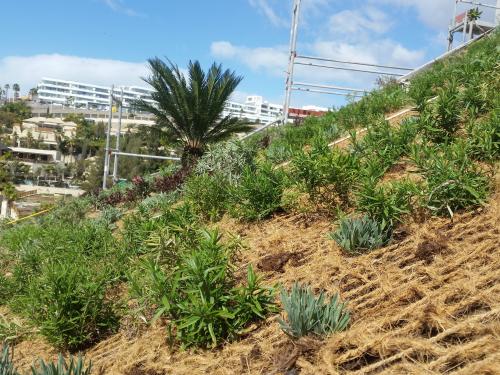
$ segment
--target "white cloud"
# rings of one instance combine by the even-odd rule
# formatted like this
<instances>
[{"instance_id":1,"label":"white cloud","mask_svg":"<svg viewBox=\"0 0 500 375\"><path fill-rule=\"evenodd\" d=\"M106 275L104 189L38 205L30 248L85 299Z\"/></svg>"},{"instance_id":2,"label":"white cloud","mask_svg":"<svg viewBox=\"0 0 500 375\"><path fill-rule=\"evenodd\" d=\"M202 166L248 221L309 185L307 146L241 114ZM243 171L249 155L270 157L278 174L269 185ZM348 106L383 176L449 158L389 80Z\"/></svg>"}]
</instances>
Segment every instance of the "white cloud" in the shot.
<instances>
[{"instance_id":1,"label":"white cloud","mask_svg":"<svg viewBox=\"0 0 500 375\"><path fill-rule=\"evenodd\" d=\"M273 25L281 27L289 27L289 22L285 19L278 15L277 13L269 3L269 0L249 0L250 5L259 10Z\"/></svg>"},{"instance_id":2,"label":"white cloud","mask_svg":"<svg viewBox=\"0 0 500 375\"><path fill-rule=\"evenodd\" d=\"M452 13L454 0L372 0L372 3L386 4L403 7L412 7L416 9L420 20L429 27L436 29L444 29L449 23Z\"/></svg>"},{"instance_id":3,"label":"white cloud","mask_svg":"<svg viewBox=\"0 0 500 375\"><path fill-rule=\"evenodd\" d=\"M125 14L129 16L138 17L143 17L144 15L124 5L124 1L122 0L103 0L101 1L114 11L116 12Z\"/></svg>"},{"instance_id":4,"label":"white cloud","mask_svg":"<svg viewBox=\"0 0 500 375\"><path fill-rule=\"evenodd\" d=\"M242 46L236 46L227 41L218 41L211 44L211 53L214 57L222 59L230 59L239 61L254 71L259 71L269 73L273 75L283 75L286 68L286 64L288 60L288 48L287 46L250 48Z\"/></svg>"},{"instance_id":5,"label":"white cloud","mask_svg":"<svg viewBox=\"0 0 500 375\"><path fill-rule=\"evenodd\" d=\"M71 56L56 54L25 56L9 56L0 59L0 83L19 83L23 93L27 92L30 88L35 87L42 77L47 77L84 82L108 86L112 84L121 85L134 85L147 86L140 77L148 75L148 69L146 63L138 63L107 59L100 59Z\"/></svg>"},{"instance_id":6,"label":"white cloud","mask_svg":"<svg viewBox=\"0 0 500 375\"><path fill-rule=\"evenodd\" d=\"M383 64L407 67L417 67L424 61L425 53L421 50L413 50L406 48L400 44L389 39L381 39L367 42L360 42L354 43L319 40L313 43L302 45L300 48L303 54L318 56L340 60L377 64ZM276 77L280 77L284 80L288 57L287 46L251 48L242 46L236 46L226 41L212 43L211 50L213 56L220 59L233 60L238 61L254 71L265 73ZM353 85L359 88L367 88L372 86L376 76L364 73L308 67L299 65L295 69L295 80L311 82L349 85Z\"/></svg>"},{"instance_id":7,"label":"white cloud","mask_svg":"<svg viewBox=\"0 0 500 375\"><path fill-rule=\"evenodd\" d=\"M352 39L358 39L365 36L368 33L382 34L387 32L391 28L392 23L387 15L383 12L373 7L365 7L365 8L354 10L344 10L331 16L329 20L329 28L332 33L344 35Z\"/></svg>"}]
</instances>

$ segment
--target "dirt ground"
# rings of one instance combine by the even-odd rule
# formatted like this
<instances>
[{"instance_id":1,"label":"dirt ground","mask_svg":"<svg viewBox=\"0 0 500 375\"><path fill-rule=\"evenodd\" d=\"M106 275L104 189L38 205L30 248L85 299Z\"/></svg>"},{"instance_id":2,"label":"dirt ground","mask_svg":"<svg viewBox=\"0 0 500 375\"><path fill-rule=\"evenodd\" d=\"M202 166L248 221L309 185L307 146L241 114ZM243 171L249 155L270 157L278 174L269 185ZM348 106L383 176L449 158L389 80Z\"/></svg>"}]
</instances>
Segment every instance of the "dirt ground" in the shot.
<instances>
[{"instance_id":1,"label":"dirt ground","mask_svg":"<svg viewBox=\"0 0 500 375\"><path fill-rule=\"evenodd\" d=\"M258 224L243 224L225 218L218 225L222 230L240 234L247 248L241 252L238 266L242 276L248 264L252 264L267 284L279 284L289 288L295 281L308 283L316 290L323 289L330 293L338 292L348 303L352 315L351 326L347 331L319 340L312 338L292 340L281 331L275 315L256 327L239 341L227 344L221 349L210 351L187 351L172 350L167 343L165 328L160 326L134 330L127 327L87 351L85 357L92 360L96 374L152 375L165 374L284 374L288 375L329 374L500 374L500 195L496 194L485 208L455 216L454 220L439 218L409 225L400 232L396 241L386 247L358 257L347 257L326 234L334 228L329 220L309 214L279 216ZM57 354L41 340L20 342L15 348L16 362L26 369L37 357L50 358Z\"/></svg>"}]
</instances>

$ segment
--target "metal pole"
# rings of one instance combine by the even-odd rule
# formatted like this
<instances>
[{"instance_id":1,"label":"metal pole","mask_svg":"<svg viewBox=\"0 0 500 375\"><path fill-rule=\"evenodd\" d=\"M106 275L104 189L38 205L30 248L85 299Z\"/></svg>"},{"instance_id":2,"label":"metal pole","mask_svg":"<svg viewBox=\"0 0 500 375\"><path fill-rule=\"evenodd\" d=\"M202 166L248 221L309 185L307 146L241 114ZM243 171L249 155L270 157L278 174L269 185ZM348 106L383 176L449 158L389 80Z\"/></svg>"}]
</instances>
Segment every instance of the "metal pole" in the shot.
<instances>
[{"instance_id":1,"label":"metal pole","mask_svg":"<svg viewBox=\"0 0 500 375\"><path fill-rule=\"evenodd\" d=\"M459 2L464 3L471 4L473 5L485 7L495 9L500 9L500 6L497 5L497 6L486 4L485 4L475 1L458 0Z\"/></svg>"},{"instance_id":2,"label":"metal pole","mask_svg":"<svg viewBox=\"0 0 500 375\"><path fill-rule=\"evenodd\" d=\"M468 11L466 11L465 14L463 24L464 24L463 29L463 43L467 42L466 41L467 30L468 20Z\"/></svg>"},{"instance_id":3,"label":"metal pole","mask_svg":"<svg viewBox=\"0 0 500 375\"><path fill-rule=\"evenodd\" d=\"M116 147L115 147L118 152L120 151L120 147L121 127L122 118L123 104L123 88L121 88L120 106L119 109L118 127L116 133ZM119 157L118 154L114 154L113 175L113 181L116 183L118 179L118 161Z\"/></svg>"},{"instance_id":4,"label":"metal pole","mask_svg":"<svg viewBox=\"0 0 500 375\"><path fill-rule=\"evenodd\" d=\"M456 16L457 6L458 0L455 0L454 5L452 20L451 21L451 25L449 26L448 39L448 47L447 51L449 51L452 49L453 39L453 32L452 30L454 29L456 22Z\"/></svg>"},{"instance_id":5,"label":"metal pole","mask_svg":"<svg viewBox=\"0 0 500 375\"><path fill-rule=\"evenodd\" d=\"M301 0L294 0L294 4L292 14L292 22L290 39L290 43L289 60L286 78L285 102L283 108L283 123L286 124L288 120L288 112L290 104L292 88L293 81L293 77L296 54L296 49L298 26L299 16L300 10Z\"/></svg>"},{"instance_id":6,"label":"metal pole","mask_svg":"<svg viewBox=\"0 0 500 375\"><path fill-rule=\"evenodd\" d=\"M351 71L362 72L366 73L379 74L389 75L396 76L403 76L403 74L397 73L386 72L378 71L368 70L353 68L338 67L319 64L295 62L295 65L302 65L316 67L333 69Z\"/></svg>"},{"instance_id":7,"label":"metal pole","mask_svg":"<svg viewBox=\"0 0 500 375\"><path fill-rule=\"evenodd\" d=\"M296 82L292 85L299 86L304 86L320 88L335 89L335 90L348 91L365 93L369 91L370 90L365 90L336 86L327 85L311 84L303 82Z\"/></svg>"},{"instance_id":8,"label":"metal pole","mask_svg":"<svg viewBox=\"0 0 500 375\"><path fill-rule=\"evenodd\" d=\"M297 88L295 87L291 89L295 91L303 91L308 92L319 93L335 95L343 96L358 97L363 97L363 95L346 93L341 92L337 92L322 90L313 89L305 88Z\"/></svg>"},{"instance_id":9,"label":"metal pole","mask_svg":"<svg viewBox=\"0 0 500 375\"><path fill-rule=\"evenodd\" d=\"M313 60L324 61L331 62L348 64L366 66L385 68L392 69L401 70L405 70L410 71L414 68L399 67L383 65L364 63L339 60L332 59L326 58L309 56L301 55L297 55L296 58L299 58Z\"/></svg>"},{"instance_id":10,"label":"metal pole","mask_svg":"<svg viewBox=\"0 0 500 375\"><path fill-rule=\"evenodd\" d=\"M110 153L111 154L116 156L117 155L146 158L151 159L170 160L175 161L179 161L182 159L178 157L157 156L155 155L142 154L132 153L122 152L114 150L111 150Z\"/></svg>"},{"instance_id":11,"label":"metal pole","mask_svg":"<svg viewBox=\"0 0 500 375\"><path fill-rule=\"evenodd\" d=\"M114 85L111 86L109 105L109 114L108 125L106 135L105 155L104 164L103 182L102 187L104 191L107 187L107 178L109 174L110 147L110 136L112 120L112 113L113 99Z\"/></svg>"}]
</instances>

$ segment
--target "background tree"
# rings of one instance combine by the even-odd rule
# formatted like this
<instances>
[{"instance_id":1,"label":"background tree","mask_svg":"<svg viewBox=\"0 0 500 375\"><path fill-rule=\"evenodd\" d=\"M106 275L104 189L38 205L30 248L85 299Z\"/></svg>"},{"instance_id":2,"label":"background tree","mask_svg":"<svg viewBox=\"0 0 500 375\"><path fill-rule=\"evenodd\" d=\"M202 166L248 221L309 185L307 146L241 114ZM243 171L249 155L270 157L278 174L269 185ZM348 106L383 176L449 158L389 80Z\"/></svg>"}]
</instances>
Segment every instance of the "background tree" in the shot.
<instances>
[{"instance_id":1,"label":"background tree","mask_svg":"<svg viewBox=\"0 0 500 375\"><path fill-rule=\"evenodd\" d=\"M223 71L222 66L214 63L205 74L199 62L189 62L187 78L178 66L169 61L165 62L157 58L148 60L151 75L143 80L154 88L151 98L157 103L151 104L141 99L135 104L139 109L155 114L158 126L165 129L170 135L182 144L183 148L182 160L185 166L202 155L205 149L206 144L222 140L237 132L248 130L249 126L233 116L222 116L225 105L234 91L243 78L228 70Z\"/></svg>"},{"instance_id":2,"label":"background tree","mask_svg":"<svg viewBox=\"0 0 500 375\"><path fill-rule=\"evenodd\" d=\"M14 96L14 100L17 101L19 99L20 95L20 88L19 84L15 83L13 85Z\"/></svg>"},{"instance_id":3,"label":"background tree","mask_svg":"<svg viewBox=\"0 0 500 375\"><path fill-rule=\"evenodd\" d=\"M5 94L5 99L7 103L8 101L8 94L10 87L10 85L9 84L5 84L4 86Z\"/></svg>"}]
</instances>

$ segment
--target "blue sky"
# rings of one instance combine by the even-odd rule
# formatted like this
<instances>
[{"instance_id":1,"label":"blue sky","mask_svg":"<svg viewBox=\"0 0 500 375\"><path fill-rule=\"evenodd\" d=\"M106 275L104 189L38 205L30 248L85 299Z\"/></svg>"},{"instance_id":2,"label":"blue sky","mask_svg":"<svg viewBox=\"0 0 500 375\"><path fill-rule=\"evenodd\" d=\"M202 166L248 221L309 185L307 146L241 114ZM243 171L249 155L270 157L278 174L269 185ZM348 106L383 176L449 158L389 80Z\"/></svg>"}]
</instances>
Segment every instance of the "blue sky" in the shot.
<instances>
[{"instance_id":1,"label":"blue sky","mask_svg":"<svg viewBox=\"0 0 500 375\"><path fill-rule=\"evenodd\" d=\"M147 74L146 59L153 56L168 57L182 67L191 59L199 59L206 67L215 60L245 76L235 96L238 100L249 94L258 94L273 102L283 101L284 73L286 66L292 0L34 0L19 1L7 1L2 4L2 40L0 44L0 85L18 82L24 92L35 85L42 76L74 80L106 85L115 84L131 84L142 85L140 77ZM300 53L375 63L415 67L444 51L447 28L454 0L303 0L298 49ZM373 87L374 75L315 69L297 69L297 79L321 83L363 88ZM293 105L315 104L324 106L341 105L344 98L322 95L294 94Z\"/></svg>"}]
</instances>

